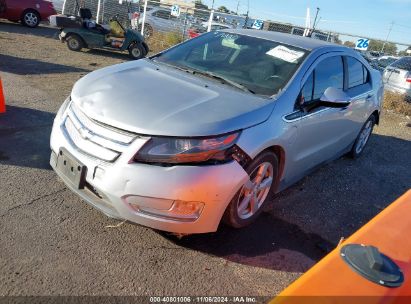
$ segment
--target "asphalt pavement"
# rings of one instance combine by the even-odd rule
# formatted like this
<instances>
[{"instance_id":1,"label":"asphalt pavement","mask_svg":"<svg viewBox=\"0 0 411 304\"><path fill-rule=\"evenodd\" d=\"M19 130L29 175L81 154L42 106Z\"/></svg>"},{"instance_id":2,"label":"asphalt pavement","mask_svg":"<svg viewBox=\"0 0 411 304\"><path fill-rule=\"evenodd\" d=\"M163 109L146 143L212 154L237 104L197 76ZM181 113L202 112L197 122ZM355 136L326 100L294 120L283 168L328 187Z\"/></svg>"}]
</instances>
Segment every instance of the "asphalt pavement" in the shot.
<instances>
[{"instance_id":1,"label":"asphalt pavement","mask_svg":"<svg viewBox=\"0 0 411 304\"><path fill-rule=\"evenodd\" d=\"M347 237L411 187L411 135L410 118L387 112L382 117L380 126L376 127L363 156L357 160L342 158L323 167L276 197L254 225L240 230L221 226L217 233L189 236L180 240L171 235L136 225L114 221L88 206L66 188L49 166L49 136L55 114L76 80L91 71L107 65L128 61L127 54L114 54L103 51L71 52L55 38L57 33L55 29L44 27L30 30L19 25L0 21L0 72L7 101L7 113L0 115L0 296L13 295L207 295L233 295L274 296L335 247L341 237Z\"/></svg>"}]
</instances>

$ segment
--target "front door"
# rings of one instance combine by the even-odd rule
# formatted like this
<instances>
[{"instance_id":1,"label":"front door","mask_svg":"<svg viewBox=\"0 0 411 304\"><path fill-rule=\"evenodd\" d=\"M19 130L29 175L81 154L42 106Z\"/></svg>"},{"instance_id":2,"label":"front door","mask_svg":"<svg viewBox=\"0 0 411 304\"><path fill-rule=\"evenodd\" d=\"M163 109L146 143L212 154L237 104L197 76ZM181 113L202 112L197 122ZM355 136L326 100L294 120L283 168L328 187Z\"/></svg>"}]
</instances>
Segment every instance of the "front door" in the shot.
<instances>
[{"instance_id":1,"label":"front door","mask_svg":"<svg viewBox=\"0 0 411 304\"><path fill-rule=\"evenodd\" d=\"M332 87L340 89L344 89L344 62L342 56L331 56L320 60L316 65L314 70L307 80L302 89L300 102L309 110L302 112L298 122L298 137L293 148L294 152L294 161L299 172L305 172L325 161L329 160L339 155L342 151L348 147L353 140L352 135L354 130L352 104L345 108L332 108L321 106L315 106L327 88Z\"/></svg>"}]
</instances>

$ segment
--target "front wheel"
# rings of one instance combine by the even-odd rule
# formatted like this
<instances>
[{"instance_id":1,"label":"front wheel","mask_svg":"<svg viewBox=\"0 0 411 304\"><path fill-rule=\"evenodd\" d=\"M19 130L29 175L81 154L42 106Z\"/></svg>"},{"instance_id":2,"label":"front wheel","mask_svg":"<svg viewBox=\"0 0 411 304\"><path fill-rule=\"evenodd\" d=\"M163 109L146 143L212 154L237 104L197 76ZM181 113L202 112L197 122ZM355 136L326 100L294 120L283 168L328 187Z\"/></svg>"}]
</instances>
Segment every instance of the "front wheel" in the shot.
<instances>
[{"instance_id":1,"label":"front wheel","mask_svg":"<svg viewBox=\"0 0 411 304\"><path fill-rule=\"evenodd\" d=\"M371 135L376 121L374 115L371 115L370 117L365 123L356 139L351 151L350 151L349 155L353 158L355 159L359 157L362 153Z\"/></svg>"},{"instance_id":2,"label":"front wheel","mask_svg":"<svg viewBox=\"0 0 411 304\"><path fill-rule=\"evenodd\" d=\"M128 49L129 50L129 54L131 58L136 60L139 59L143 58L145 55L145 49L141 44L135 43L133 44L131 44Z\"/></svg>"},{"instance_id":3,"label":"front wheel","mask_svg":"<svg viewBox=\"0 0 411 304\"><path fill-rule=\"evenodd\" d=\"M235 195L226 209L223 220L226 224L235 228L242 228L254 222L263 209L263 207L268 199L273 196L278 173L278 157L272 152L267 151L261 154L253 160L246 170L250 178Z\"/></svg>"}]
</instances>

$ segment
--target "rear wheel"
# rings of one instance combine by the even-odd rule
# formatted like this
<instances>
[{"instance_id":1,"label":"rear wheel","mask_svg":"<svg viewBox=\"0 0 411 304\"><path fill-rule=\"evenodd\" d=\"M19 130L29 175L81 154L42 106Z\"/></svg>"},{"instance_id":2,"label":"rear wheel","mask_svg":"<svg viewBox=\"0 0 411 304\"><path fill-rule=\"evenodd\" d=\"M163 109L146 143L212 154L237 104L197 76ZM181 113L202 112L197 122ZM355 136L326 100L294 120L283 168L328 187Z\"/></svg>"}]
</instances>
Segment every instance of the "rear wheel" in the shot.
<instances>
[{"instance_id":1,"label":"rear wheel","mask_svg":"<svg viewBox=\"0 0 411 304\"><path fill-rule=\"evenodd\" d=\"M370 117L365 123L356 139L351 151L350 151L349 155L353 158L355 159L359 157L362 153L372 133L374 125L375 125L376 119L374 115L371 115Z\"/></svg>"},{"instance_id":2,"label":"rear wheel","mask_svg":"<svg viewBox=\"0 0 411 304\"><path fill-rule=\"evenodd\" d=\"M82 38L77 35L71 35L66 39L67 45L67 46L70 50L75 51L80 51L84 46L84 44Z\"/></svg>"},{"instance_id":3,"label":"rear wheel","mask_svg":"<svg viewBox=\"0 0 411 304\"><path fill-rule=\"evenodd\" d=\"M238 228L244 227L255 221L260 213L261 213L266 202L273 194L278 174L278 157L272 152L267 151L261 154L253 160L246 170L250 178L250 180L244 184L231 201L225 212L223 220L225 223L233 227Z\"/></svg>"},{"instance_id":4,"label":"rear wheel","mask_svg":"<svg viewBox=\"0 0 411 304\"><path fill-rule=\"evenodd\" d=\"M153 33L153 28L147 23L144 24L144 29L143 33L144 39L150 39L148 38L152 37Z\"/></svg>"},{"instance_id":5,"label":"rear wheel","mask_svg":"<svg viewBox=\"0 0 411 304\"><path fill-rule=\"evenodd\" d=\"M28 27L33 28L38 26L41 20L39 13L37 11L30 9L24 12L21 18L21 20L22 24Z\"/></svg>"},{"instance_id":6,"label":"rear wheel","mask_svg":"<svg viewBox=\"0 0 411 304\"><path fill-rule=\"evenodd\" d=\"M143 58L145 55L146 54L145 49L141 44L137 43L134 43L130 45L128 51L129 49L129 53L132 59L136 59L135 60Z\"/></svg>"}]
</instances>

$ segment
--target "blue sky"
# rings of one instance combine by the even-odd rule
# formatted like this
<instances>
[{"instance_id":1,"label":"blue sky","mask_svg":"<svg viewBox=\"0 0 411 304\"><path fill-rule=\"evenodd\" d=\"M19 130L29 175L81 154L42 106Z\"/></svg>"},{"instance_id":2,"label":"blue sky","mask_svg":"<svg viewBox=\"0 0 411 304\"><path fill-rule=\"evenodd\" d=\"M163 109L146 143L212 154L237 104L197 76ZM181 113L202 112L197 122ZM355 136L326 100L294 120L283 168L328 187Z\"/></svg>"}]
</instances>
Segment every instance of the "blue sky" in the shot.
<instances>
[{"instance_id":1,"label":"blue sky","mask_svg":"<svg viewBox=\"0 0 411 304\"><path fill-rule=\"evenodd\" d=\"M311 17L315 17L316 7L320 8L319 16L321 17L318 27L320 29L330 30L385 40L389 30L391 22L395 22L388 40L402 43L411 44L411 0L297 0L250 0L250 13L251 17L256 18L268 19L300 25L304 25L307 5L311 7ZM223 5L235 11L237 6L238 0L215 0L215 8ZM245 13L247 10L247 0L240 0L239 13ZM342 40L355 40L357 39L343 35ZM203 2L211 7L212 0L203 0Z\"/></svg>"}]
</instances>

